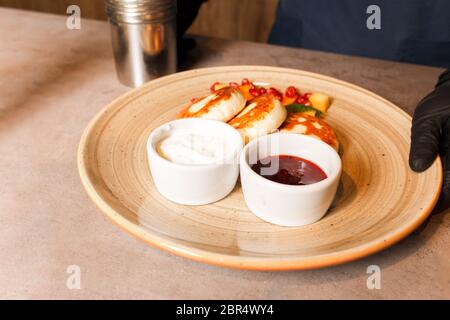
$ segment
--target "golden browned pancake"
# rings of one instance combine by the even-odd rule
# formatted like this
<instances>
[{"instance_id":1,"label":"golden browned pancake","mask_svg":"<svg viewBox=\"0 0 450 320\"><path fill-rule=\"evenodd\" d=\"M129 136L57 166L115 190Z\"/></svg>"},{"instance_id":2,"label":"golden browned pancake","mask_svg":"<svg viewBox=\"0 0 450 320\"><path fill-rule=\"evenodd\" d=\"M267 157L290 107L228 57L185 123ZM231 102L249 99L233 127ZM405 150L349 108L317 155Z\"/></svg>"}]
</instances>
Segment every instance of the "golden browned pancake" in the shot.
<instances>
[{"instance_id":1,"label":"golden browned pancake","mask_svg":"<svg viewBox=\"0 0 450 320\"><path fill-rule=\"evenodd\" d=\"M298 112L296 113L289 113L286 120L280 128L280 132L297 133L307 135L321 140L333 147L337 152L339 149L339 143L335 132L330 125L323 120L313 116Z\"/></svg>"},{"instance_id":2,"label":"golden browned pancake","mask_svg":"<svg viewBox=\"0 0 450 320\"><path fill-rule=\"evenodd\" d=\"M228 123L239 130L246 143L256 137L270 133L281 125L286 118L287 113L285 107L282 106L281 102L271 95L267 94L255 98L250 101L248 106L246 108Z\"/></svg>"},{"instance_id":3,"label":"golden browned pancake","mask_svg":"<svg viewBox=\"0 0 450 320\"><path fill-rule=\"evenodd\" d=\"M225 87L216 91L212 94L197 101L196 101L185 108L177 115L177 118L199 117L227 122L242 110L245 106L246 100L238 88L230 87Z\"/></svg>"}]
</instances>

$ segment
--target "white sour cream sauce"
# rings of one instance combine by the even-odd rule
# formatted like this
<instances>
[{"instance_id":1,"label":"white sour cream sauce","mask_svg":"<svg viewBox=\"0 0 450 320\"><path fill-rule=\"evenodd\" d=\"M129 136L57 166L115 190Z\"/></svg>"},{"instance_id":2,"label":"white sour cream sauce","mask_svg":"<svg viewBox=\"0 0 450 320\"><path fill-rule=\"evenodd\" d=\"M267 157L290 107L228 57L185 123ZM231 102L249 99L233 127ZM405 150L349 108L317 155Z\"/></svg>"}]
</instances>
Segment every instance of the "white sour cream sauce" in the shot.
<instances>
[{"instance_id":1,"label":"white sour cream sauce","mask_svg":"<svg viewBox=\"0 0 450 320\"><path fill-rule=\"evenodd\" d=\"M218 164L226 163L231 157L234 150L229 142L223 137L217 135L213 135L196 130L185 130L173 130L169 136L160 141L157 146L157 152L166 159L174 163L191 165Z\"/></svg>"}]
</instances>

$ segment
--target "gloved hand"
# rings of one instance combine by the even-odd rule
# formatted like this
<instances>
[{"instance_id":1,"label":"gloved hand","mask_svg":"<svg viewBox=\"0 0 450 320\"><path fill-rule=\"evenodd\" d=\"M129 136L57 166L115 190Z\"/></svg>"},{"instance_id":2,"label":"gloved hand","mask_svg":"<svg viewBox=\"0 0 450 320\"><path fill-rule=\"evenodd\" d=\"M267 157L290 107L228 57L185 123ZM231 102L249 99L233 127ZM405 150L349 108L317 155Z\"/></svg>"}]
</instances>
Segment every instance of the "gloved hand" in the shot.
<instances>
[{"instance_id":1,"label":"gloved hand","mask_svg":"<svg viewBox=\"0 0 450 320\"><path fill-rule=\"evenodd\" d=\"M411 135L411 145L409 159L409 164L412 170L419 172L426 170L433 162L439 153L441 156L444 172L444 180L440 199L438 205L439 209L442 210L450 207L450 70L446 70L440 77L434 91L433 91L420 101L414 113L413 117Z\"/></svg>"}]
</instances>

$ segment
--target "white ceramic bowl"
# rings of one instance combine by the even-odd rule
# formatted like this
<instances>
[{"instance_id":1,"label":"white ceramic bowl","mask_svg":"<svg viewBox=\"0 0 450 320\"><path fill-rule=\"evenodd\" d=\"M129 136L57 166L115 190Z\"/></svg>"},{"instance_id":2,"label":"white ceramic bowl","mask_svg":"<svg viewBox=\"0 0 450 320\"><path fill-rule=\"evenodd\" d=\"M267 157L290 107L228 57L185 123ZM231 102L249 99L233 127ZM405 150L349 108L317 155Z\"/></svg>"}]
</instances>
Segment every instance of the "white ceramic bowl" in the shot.
<instances>
[{"instance_id":1,"label":"white ceramic bowl","mask_svg":"<svg viewBox=\"0 0 450 320\"><path fill-rule=\"evenodd\" d=\"M239 154L243 147L242 137L236 129L225 123L217 121L198 118L187 118L169 122L153 130L148 139L147 145L147 149L149 164L154 183L157 189L163 196L169 200L180 204L191 205L201 205L211 203L222 199L232 191L236 183L239 173ZM176 130L194 130L196 134L219 135L225 139L230 143L232 152L225 159L219 163L209 164L182 164L171 162L160 155L157 151L157 144Z\"/></svg>"},{"instance_id":2,"label":"white ceramic bowl","mask_svg":"<svg viewBox=\"0 0 450 320\"><path fill-rule=\"evenodd\" d=\"M341 161L339 156L333 148L321 141L304 135L284 133L276 133L260 137L247 144L241 153L240 160L240 171L242 188L247 206L255 215L264 220L271 223L284 226L299 226L314 223L323 217L331 205L337 190L341 173ZM326 179L310 185L286 185L266 179L252 170L250 165L261 159L274 155L293 155L311 161L320 167L327 175Z\"/></svg>"}]
</instances>

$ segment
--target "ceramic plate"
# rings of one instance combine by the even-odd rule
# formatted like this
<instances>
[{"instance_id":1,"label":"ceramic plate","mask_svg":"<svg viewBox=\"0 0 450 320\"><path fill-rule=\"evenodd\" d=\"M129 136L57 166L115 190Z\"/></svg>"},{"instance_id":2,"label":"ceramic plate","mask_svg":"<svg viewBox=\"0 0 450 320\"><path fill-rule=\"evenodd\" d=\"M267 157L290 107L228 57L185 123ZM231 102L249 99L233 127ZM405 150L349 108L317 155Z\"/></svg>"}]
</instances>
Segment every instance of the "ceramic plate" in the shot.
<instances>
[{"instance_id":1,"label":"ceramic plate","mask_svg":"<svg viewBox=\"0 0 450 320\"><path fill-rule=\"evenodd\" d=\"M403 111L383 98L357 86L332 78L312 73L289 69L254 66L234 66L200 69L179 73L153 81L120 97L109 105L90 123L81 140L78 155L78 165L82 182L88 194L102 212L123 229L154 246L191 259L222 266L261 270L280 270L317 268L346 262L372 254L395 243L409 234L425 220L437 201L442 181L441 163L439 159L424 173L418 174L409 169L407 160L409 151L411 118ZM240 81L244 77L256 82L264 82L281 89L294 84L301 90L326 93L335 99L326 119L335 129L342 147L343 176L334 204L325 217L317 223L300 227L280 227L260 220L247 209L239 183L228 197L214 204L202 206L184 206L169 202L160 196L154 187L147 162L146 141L152 129L175 118L176 113L192 98L206 95L212 82Z\"/></svg>"}]
</instances>

